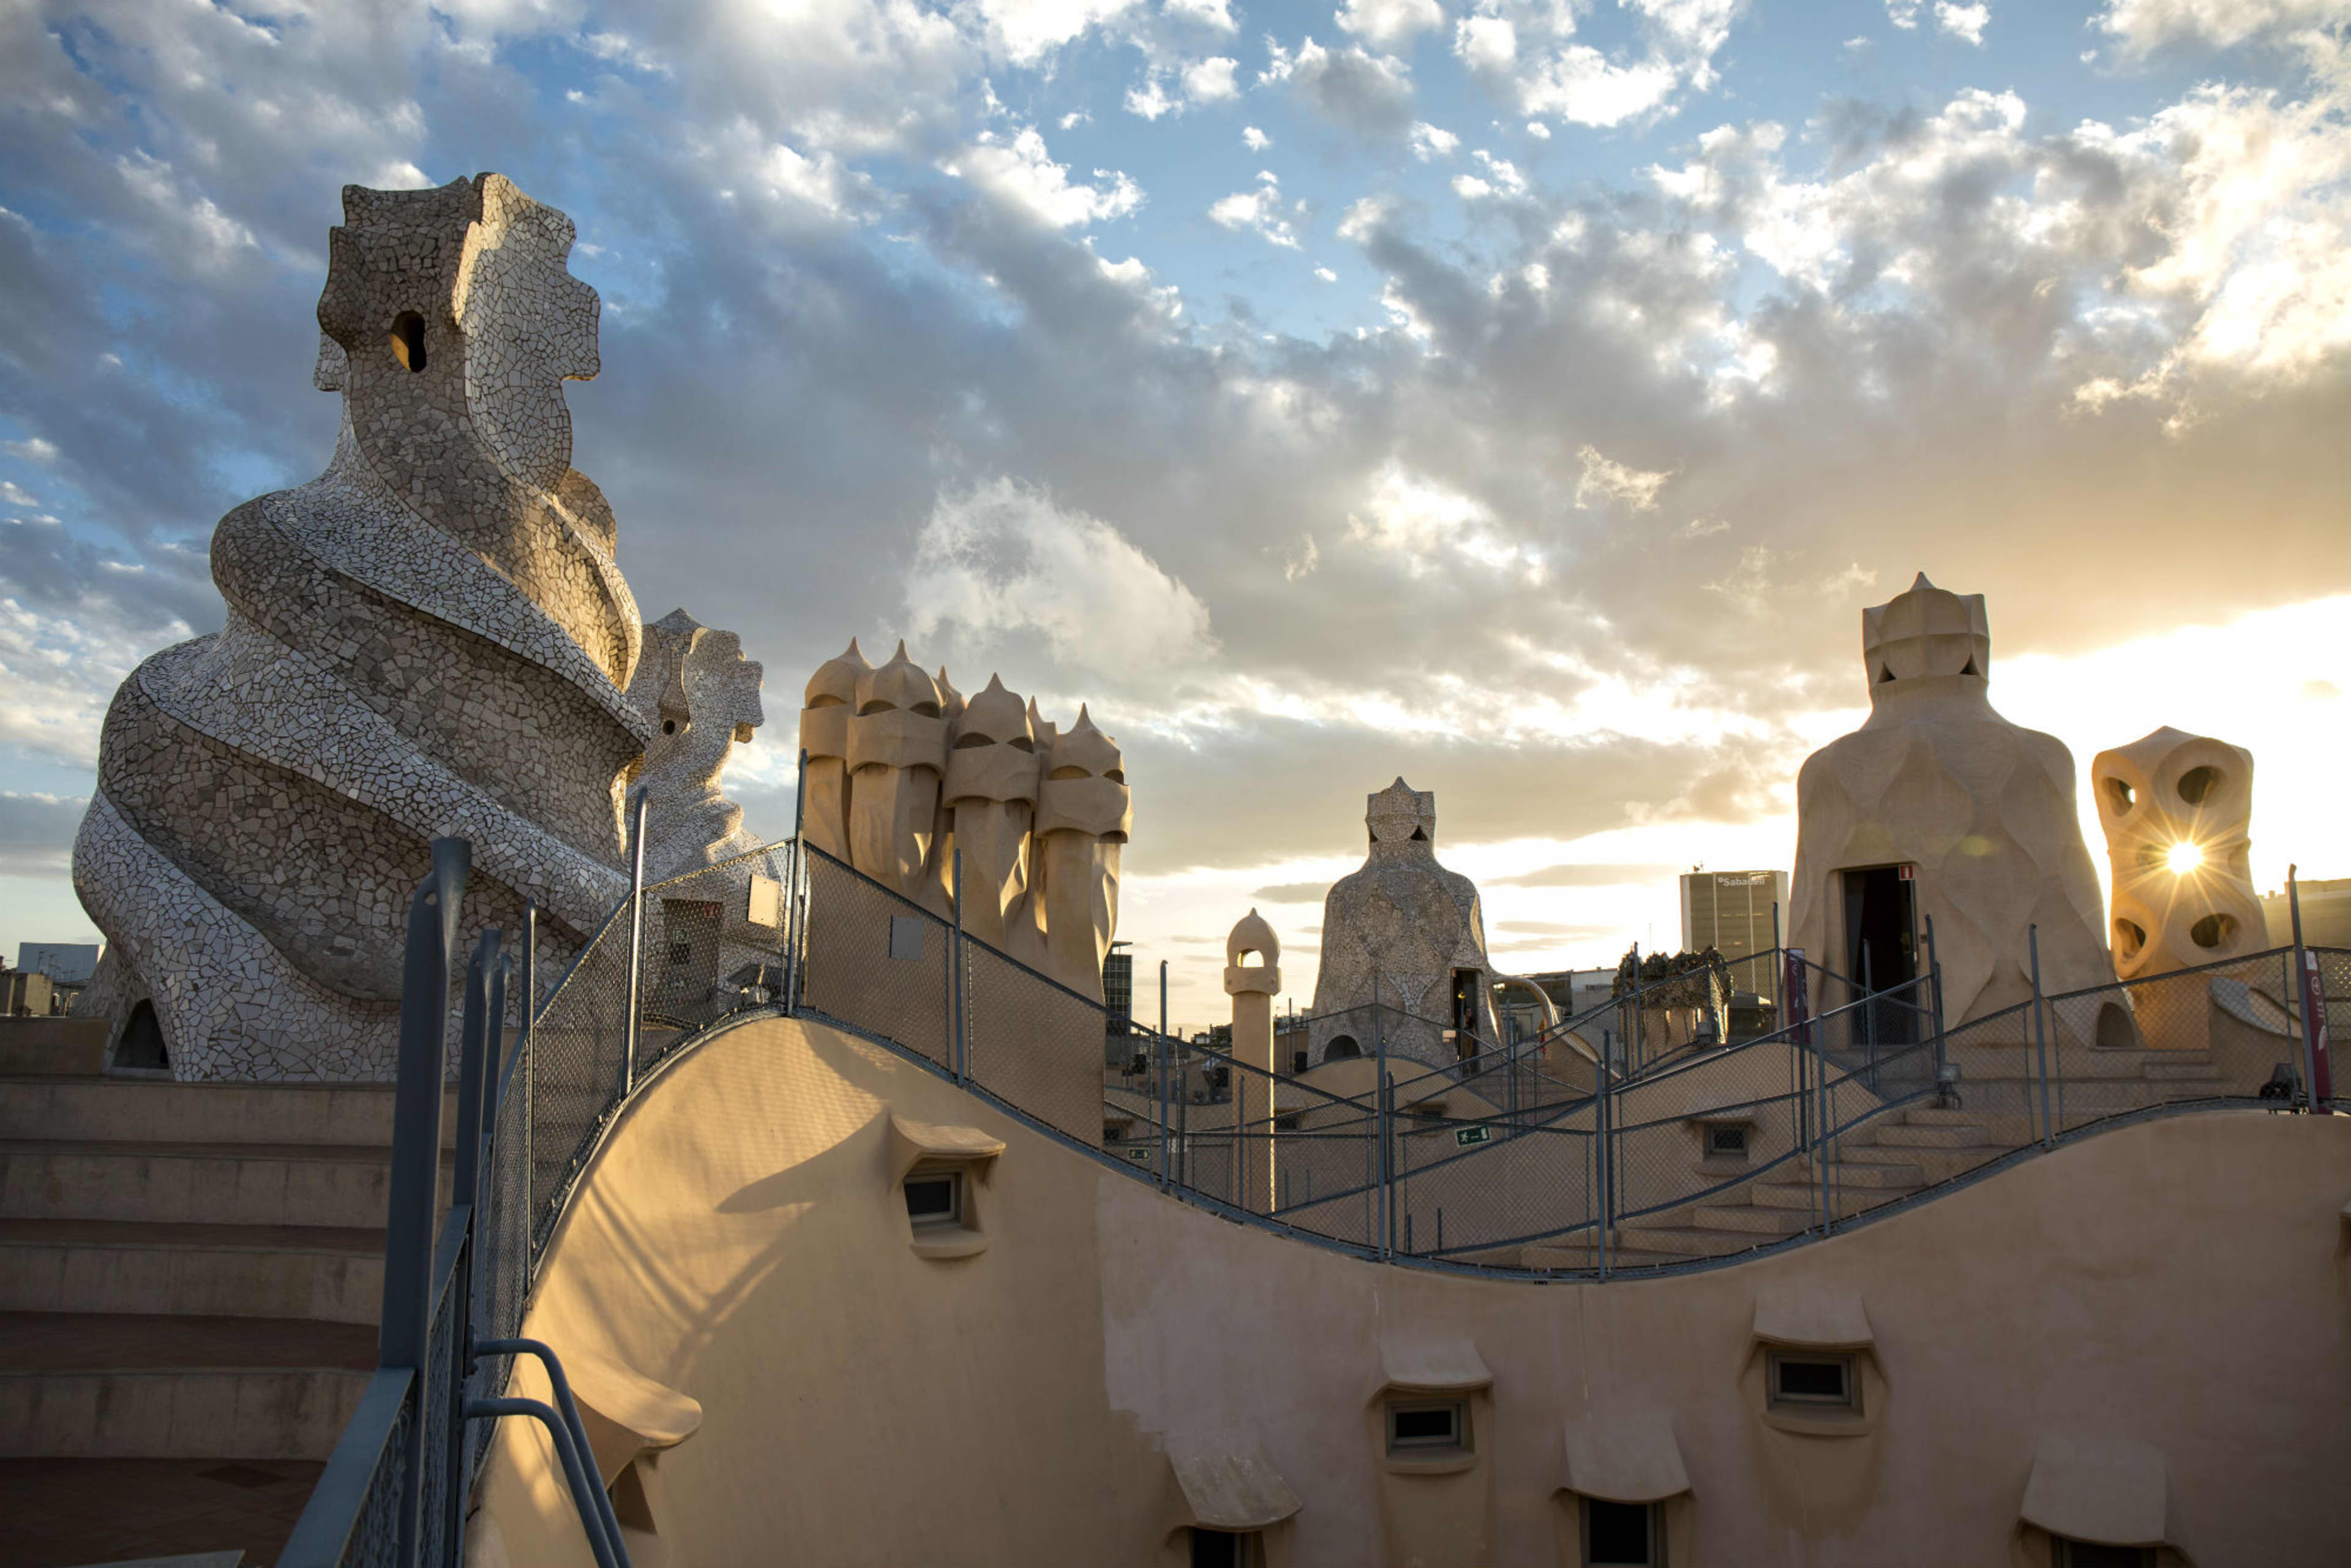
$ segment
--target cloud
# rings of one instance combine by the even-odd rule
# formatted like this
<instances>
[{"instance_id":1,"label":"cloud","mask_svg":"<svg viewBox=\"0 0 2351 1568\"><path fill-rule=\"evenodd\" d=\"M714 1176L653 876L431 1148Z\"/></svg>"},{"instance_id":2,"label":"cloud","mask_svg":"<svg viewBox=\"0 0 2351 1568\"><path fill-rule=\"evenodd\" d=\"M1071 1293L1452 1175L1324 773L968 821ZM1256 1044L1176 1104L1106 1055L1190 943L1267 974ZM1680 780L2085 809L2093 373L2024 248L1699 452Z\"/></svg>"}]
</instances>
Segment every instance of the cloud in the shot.
<instances>
[{"instance_id":1,"label":"cloud","mask_svg":"<svg viewBox=\"0 0 2351 1568\"><path fill-rule=\"evenodd\" d=\"M1528 872L1483 879L1489 885L1545 888L1630 886L1655 883L1678 874L1680 867L1650 863L1628 864L1562 863Z\"/></svg>"},{"instance_id":2,"label":"cloud","mask_svg":"<svg viewBox=\"0 0 2351 1568\"><path fill-rule=\"evenodd\" d=\"M1040 637L1055 660L1071 670L1101 674L1113 670L1169 675L1205 664L1216 653L1207 611L1196 595L1135 547L1110 522L1058 506L1047 492L999 476L941 496L915 543L905 576L904 606L912 636L946 635L972 653L989 651L1029 635Z\"/></svg>"},{"instance_id":3,"label":"cloud","mask_svg":"<svg viewBox=\"0 0 2351 1568\"><path fill-rule=\"evenodd\" d=\"M1332 884L1328 881L1278 883L1259 888L1250 894L1251 898L1270 904L1318 904L1322 903Z\"/></svg>"},{"instance_id":4,"label":"cloud","mask_svg":"<svg viewBox=\"0 0 2351 1568\"><path fill-rule=\"evenodd\" d=\"M1436 0L1349 0L1334 16L1339 27L1381 49L1392 49L1409 41L1419 33L1441 28L1445 14Z\"/></svg>"},{"instance_id":5,"label":"cloud","mask_svg":"<svg viewBox=\"0 0 2351 1568\"><path fill-rule=\"evenodd\" d=\"M1332 123L1367 137L1384 138L1402 135L1412 123L1414 94L1407 66L1394 57L1368 52L1356 44L1339 50L1327 49L1309 36L1292 54L1276 46L1270 47L1269 78L1288 82L1293 93L1312 110Z\"/></svg>"},{"instance_id":6,"label":"cloud","mask_svg":"<svg viewBox=\"0 0 2351 1568\"><path fill-rule=\"evenodd\" d=\"M69 872L72 844L88 805L88 799L41 793L0 791L0 863L6 864L10 875L64 876Z\"/></svg>"},{"instance_id":7,"label":"cloud","mask_svg":"<svg viewBox=\"0 0 2351 1568\"><path fill-rule=\"evenodd\" d=\"M1981 3L1961 5L1950 0L1937 0L1934 13L1938 31L1976 47L1982 47L1984 30L1990 19L1989 6Z\"/></svg>"},{"instance_id":8,"label":"cloud","mask_svg":"<svg viewBox=\"0 0 2351 1568\"><path fill-rule=\"evenodd\" d=\"M1574 502L1579 507L1618 503L1634 511L1655 511L1658 494L1671 476L1667 472L1642 472L1608 458L1593 446L1585 445L1576 454L1582 468L1575 487Z\"/></svg>"},{"instance_id":9,"label":"cloud","mask_svg":"<svg viewBox=\"0 0 2351 1568\"><path fill-rule=\"evenodd\" d=\"M1459 136L1425 121L1414 123L1408 137L1408 144L1415 157L1424 162L1438 158L1449 158L1458 147Z\"/></svg>"},{"instance_id":10,"label":"cloud","mask_svg":"<svg viewBox=\"0 0 2351 1568\"><path fill-rule=\"evenodd\" d=\"M1897 29L1915 30L1918 24L1918 16L1922 0L1885 0L1889 23Z\"/></svg>"},{"instance_id":11,"label":"cloud","mask_svg":"<svg viewBox=\"0 0 2351 1568\"><path fill-rule=\"evenodd\" d=\"M2253 39L2278 40L2343 19L2341 0L2113 0L2094 23L2119 42L2127 55L2142 57L2170 46L2192 45L2228 49Z\"/></svg>"},{"instance_id":12,"label":"cloud","mask_svg":"<svg viewBox=\"0 0 2351 1568\"><path fill-rule=\"evenodd\" d=\"M1242 141L1245 148L1253 152L1264 151L1272 145L1271 139L1258 127L1251 125L1243 127Z\"/></svg>"},{"instance_id":13,"label":"cloud","mask_svg":"<svg viewBox=\"0 0 2351 1568\"><path fill-rule=\"evenodd\" d=\"M1260 171L1255 189L1229 194L1212 204L1207 214L1212 222L1228 230L1252 230L1277 246L1297 249L1300 244L1284 211L1278 179L1272 172Z\"/></svg>"},{"instance_id":14,"label":"cloud","mask_svg":"<svg viewBox=\"0 0 2351 1568\"><path fill-rule=\"evenodd\" d=\"M1230 57L1213 57L1192 63L1183 68L1182 78L1188 101L1196 104L1229 100L1239 96L1234 75L1238 62Z\"/></svg>"},{"instance_id":15,"label":"cloud","mask_svg":"<svg viewBox=\"0 0 2351 1568\"><path fill-rule=\"evenodd\" d=\"M1097 26L1124 15L1136 0L978 0L978 11L987 20L998 47L1015 64L1032 65Z\"/></svg>"},{"instance_id":16,"label":"cloud","mask_svg":"<svg viewBox=\"0 0 2351 1568\"><path fill-rule=\"evenodd\" d=\"M1640 48L1607 51L1576 39L1578 8L1540 0L1480 0L1455 25L1454 53L1489 95L1519 113L1552 117L1584 126L1612 127L1668 111L1677 92L1710 88L1717 78L1711 60L1727 41L1731 25L1744 8L1743 0L1625 0L1639 19Z\"/></svg>"},{"instance_id":17,"label":"cloud","mask_svg":"<svg viewBox=\"0 0 2351 1568\"><path fill-rule=\"evenodd\" d=\"M1032 127L1020 129L1008 141L991 131L982 131L978 140L942 165L946 172L966 179L989 198L1036 221L1060 229L1114 219L1133 213L1143 202L1142 193L1123 172L1096 169L1093 176L1103 184L1089 185L1071 181L1068 165L1052 162L1041 134Z\"/></svg>"}]
</instances>

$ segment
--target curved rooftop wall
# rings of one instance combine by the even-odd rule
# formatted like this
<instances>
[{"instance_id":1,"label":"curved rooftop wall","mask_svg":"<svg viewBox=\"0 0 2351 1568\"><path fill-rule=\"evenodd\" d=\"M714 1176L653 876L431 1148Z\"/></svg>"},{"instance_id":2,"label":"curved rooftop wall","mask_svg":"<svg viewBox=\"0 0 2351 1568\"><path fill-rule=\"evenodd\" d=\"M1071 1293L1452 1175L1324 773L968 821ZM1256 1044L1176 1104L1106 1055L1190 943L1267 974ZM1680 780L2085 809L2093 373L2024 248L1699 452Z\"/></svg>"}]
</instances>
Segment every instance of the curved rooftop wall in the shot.
<instances>
[{"instance_id":1,"label":"curved rooftop wall","mask_svg":"<svg viewBox=\"0 0 2351 1568\"><path fill-rule=\"evenodd\" d=\"M527 1327L569 1360L639 1563L807 1560L831 1563L1181 1563L1191 1522L1263 1516L1272 1564L1574 1563L1575 1500L1672 1489L1663 1502L1673 1563L1907 1562L1929 1540L1953 1563L2045 1562L2044 1524L2130 1519L2190 1562L2329 1563L2340 1542L2324 1498L2351 1465L2351 1336L2342 1204L2351 1190L2351 1120L2226 1112L2127 1124L1830 1241L1706 1272L1614 1284L1510 1282L1377 1266L1186 1207L883 1048L818 1025L771 1017L721 1030L671 1061L629 1105L587 1170L546 1260ZM477 1563L585 1563L588 1549L536 1427L504 1425L474 1521ZM1825 1429L1766 1406L1766 1362L1789 1347L1852 1357L1863 1410ZM1384 1451L1384 1402L1432 1392L1464 1406L1472 1437L1466 1464L1402 1466ZM969 1205L952 1234L911 1224L901 1181L942 1170L963 1174ZM512 1393L544 1394L528 1361Z\"/></svg>"}]
</instances>

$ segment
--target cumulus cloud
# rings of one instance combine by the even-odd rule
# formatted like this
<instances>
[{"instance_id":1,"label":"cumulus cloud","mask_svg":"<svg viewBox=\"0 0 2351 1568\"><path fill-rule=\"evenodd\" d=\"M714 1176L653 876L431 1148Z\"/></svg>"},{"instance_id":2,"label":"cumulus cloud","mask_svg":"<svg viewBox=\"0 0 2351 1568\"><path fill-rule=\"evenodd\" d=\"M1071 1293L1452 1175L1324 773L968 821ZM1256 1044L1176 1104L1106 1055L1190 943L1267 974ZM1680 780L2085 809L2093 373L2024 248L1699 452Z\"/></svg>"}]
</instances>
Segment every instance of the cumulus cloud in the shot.
<instances>
[{"instance_id":1,"label":"cumulus cloud","mask_svg":"<svg viewBox=\"0 0 2351 1568\"><path fill-rule=\"evenodd\" d=\"M1350 0L1334 16L1341 28L1381 49L1392 49L1409 41L1419 33L1437 29L1443 26L1444 12L1435 0Z\"/></svg>"},{"instance_id":2,"label":"cumulus cloud","mask_svg":"<svg viewBox=\"0 0 2351 1568\"><path fill-rule=\"evenodd\" d=\"M1636 512L1656 510L1658 495L1671 476L1664 472L1644 472L1608 458L1589 444L1579 450L1577 455L1581 467L1574 492L1575 505L1581 507L1618 504Z\"/></svg>"},{"instance_id":3,"label":"cumulus cloud","mask_svg":"<svg viewBox=\"0 0 2351 1568\"><path fill-rule=\"evenodd\" d=\"M1004 206L1053 228L1067 228L1118 218L1132 213L1142 204L1143 193L1124 173L1107 170L1093 171L1098 186L1071 181L1068 165L1052 162L1041 133L1028 126L1008 140L992 131L982 131L977 140L942 164L946 172L969 181L974 187Z\"/></svg>"},{"instance_id":4,"label":"cumulus cloud","mask_svg":"<svg viewBox=\"0 0 2351 1568\"><path fill-rule=\"evenodd\" d=\"M1408 145L1415 157L1424 162L1451 156L1458 147L1459 138L1457 134L1425 121L1414 123L1408 136Z\"/></svg>"},{"instance_id":5,"label":"cumulus cloud","mask_svg":"<svg viewBox=\"0 0 2351 1568\"><path fill-rule=\"evenodd\" d=\"M1251 152L1261 152L1272 146L1271 138L1258 127L1251 125L1243 127L1242 141L1245 148Z\"/></svg>"},{"instance_id":6,"label":"cumulus cloud","mask_svg":"<svg viewBox=\"0 0 2351 1568\"><path fill-rule=\"evenodd\" d=\"M1386 137L1403 134L1411 124L1414 96L1408 68L1397 57L1367 51L1357 44L1335 51L1320 45L1309 35L1294 52L1270 46L1268 78L1285 81L1308 107L1331 122L1365 136Z\"/></svg>"},{"instance_id":7,"label":"cumulus cloud","mask_svg":"<svg viewBox=\"0 0 2351 1568\"><path fill-rule=\"evenodd\" d=\"M1717 79L1712 58L1726 45L1732 24L1744 8L1743 0L1625 0L1641 22L1639 48L1605 50L1577 38L1577 8L1535 0L1477 0L1473 9L1455 25L1454 53L1493 97L1515 110L1592 127L1611 127L1668 111L1676 95L1687 89L1709 89Z\"/></svg>"},{"instance_id":8,"label":"cumulus cloud","mask_svg":"<svg viewBox=\"0 0 2351 1568\"><path fill-rule=\"evenodd\" d=\"M1962 5L1951 0L1937 0L1934 12L1938 31L1973 46L1981 47L1985 29L1990 20L1990 8L1983 3Z\"/></svg>"},{"instance_id":9,"label":"cumulus cloud","mask_svg":"<svg viewBox=\"0 0 2351 1568\"><path fill-rule=\"evenodd\" d=\"M1286 213L1277 176L1270 172L1259 171L1254 189L1228 195L1212 204L1207 214L1212 222L1228 230L1251 230L1280 247L1299 249L1299 241Z\"/></svg>"},{"instance_id":10,"label":"cumulus cloud","mask_svg":"<svg viewBox=\"0 0 2351 1568\"><path fill-rule=\"evenodd\" d=\"M913 636L948 634L972 651L988 651L1029 634L1041 638L1057 662L1074 671L1172 672L1199 666L1216 652L1207 609L1196 596L1128 540L1111 522L1061 507L1043 490L1001 476L942 494L917 538L904 580L904 609Z\"/></svg>"},{"instance_id":11,"label":"cumulus cloud","mask_svg":"<svg viewBox=\"0 0 2351 1568\"><path fill-rule=\"evenodd\" d=\"M2117 40L2128 55L2143 57L2168 47L2192 44L2229 48L2253 39L2280 39L2342 22L2345 14L2341 0L2112 0L2095 25Z\"/></svg>"}]
</instances>

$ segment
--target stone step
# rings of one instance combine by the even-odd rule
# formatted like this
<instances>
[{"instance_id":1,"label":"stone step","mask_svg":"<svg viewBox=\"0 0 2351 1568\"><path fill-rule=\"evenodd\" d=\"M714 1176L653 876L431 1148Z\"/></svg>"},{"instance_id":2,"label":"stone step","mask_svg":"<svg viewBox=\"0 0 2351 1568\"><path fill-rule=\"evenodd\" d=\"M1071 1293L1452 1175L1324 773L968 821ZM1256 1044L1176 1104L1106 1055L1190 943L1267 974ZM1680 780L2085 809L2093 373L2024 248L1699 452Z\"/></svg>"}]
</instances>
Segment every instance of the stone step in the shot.
<instances>
[{"instance_id":1,"label":"stone step","mask_svg":"<svg viewBox=\"0 0 2351 1568\"><path fill-rule=\"evenodd\" d=\"M389 1153L382 1148L307 1145L130 1144L111 1142L0 1140L0 1218L118 1220L371 1228L381 1226L389 1205ZM444 1187L449 1156L444 1154Z\"/></svg>"},{"instance_id":2,"label":"stone step","mask_svg":"<svg viewBox=\"0 0 2351 1568\"><path fill-rule=\"evenodd\" d=\"M1896 1124L1879 1126L1875 1129L1879 1146L1900 1148L1957 1148L1975 1146L1988 1142L1983 1129L1973 1124L1924 1125Z\"/></svg>"},{"instance_id":3,"label":"stone step","mask_svg":"<svg viewBox=\"0 0 2351 1568\"><path fill-rule=\"evenodd\" d=\"M1778 1235L1794 1234L1807 1228L1808 1215L1805 1211L1750 1204L1746 1205L1701 1205L1695 1209L1694 1219L1698 1228L1715 1230Z\"/></svg>"},{"instance_id":4,"label":"stone step","mask_svg":"<svg viewBox=\"0 0 2351 1568\"><path fill-rule=\"evenodd\" d=\"M2207 1082L2217 1084L2221 1082L2222 1074L2209 1062L2151 1061L2143 1066L2143 1078L2151 1082Z\"/></svg>"},{"instance_id":5,"label":"stone step","mask_svg":"<svg viewBox=\"0 0 2351 1568\"><path fill-rule=\"evenodd\" d=\"M1693 1226L1673 1227L1625 1226L1619 1228L1614 1249L1626 1266L1633 1266L1729 1256L1771 1243L1774 1236L1752 1230L1717 1229Z\"/></svg>"},{"instance_id":6,"label":"stone step","mask_svg":"<svg viewBox=\"0 0 2351 1568\"><path fill-rule=\"evenodd\" d=\"M273 1319L55 1313L0 1313L0 1456L77 1458L199 1458L225 1455L259 1459L324 1459L355 1408L374 1364L376 1334L371 1327Z\"/></svg>"},{"instance_id":7,"label":"stone step","mask_svg":"<svg viewBox=\"0 0 2351 1568\"><path fill-rule=\"evenodd\" d=\"M18 1218L0 1220L0 1312L98 1312L307 1319L340 1323L376 1323L381 1301L383 1234L381 1229Z\"/></svg>"},{"instance_id":8,"label":"stone step","mask_svg":"<svg viewBox=\"0 0 2351 1568\"><path fill-rule=\"evenodd\" d=\"M1976 1118L1964 1108L1938 1108L1931 1106L1913 1106L1899 1113L1900 1124L1914 1126L1963 1126L1975 1124Z\"/></svg>"},{"instance_id":9,"label":"stone step","mask_svg":"<svg viewBox=\"0 0 2351 1568\"><path fill-rule=\"evenodd\" d=\"M392 1093L386 1084L298 1084L179 1082L109 1077L35 1077L0 1078L0 1139L57 1139L133 1142L315 1144L389 1147L392 1134ZM453 1145L456 1123L454 1087L444 1099L442 1141Z\"/></svg>"},{"instance_id":10,"label":"stone step","mask_svg":"<svg viewBox=\"0 0 2351 1568\"><path fill-rule=\"evenodd\" d=\"M1925 1184L1925 1174L1907 1159L1896 1158L1874 1161L1856 1160L1852 1156L1864 1151L1857 1147L1845 1150L1844 1158L1831 1160L1827 1165L1831 1181L1851 1186L1888 1187L1916 1187ZM1818 1167L1809 1156L1802 1156L1794 1163L1804 1179L1817 1180ZM1915 1152L1898 1149L1873 1149L1865 1152L1898 1156Z\"/></svg>"},{"instance_id":11,"label":"stone step","mask_svg":"<svg viewBox=\"0 0 2351 1568\"><path fill-rule=\"evenodd\" d=\"M1830 1212L1840 1219L1899 1199L1919 1189L1917 1183L1895 1186L1840 1186L1833 1178L1828 1194ZM1781 1183L1762 1183L1750 1189L1750 1199L1757 1207L1791 1212L1800 1215L1817 1215L1823 1197L1818 1186Z\"/></svg>"}]
</instances>

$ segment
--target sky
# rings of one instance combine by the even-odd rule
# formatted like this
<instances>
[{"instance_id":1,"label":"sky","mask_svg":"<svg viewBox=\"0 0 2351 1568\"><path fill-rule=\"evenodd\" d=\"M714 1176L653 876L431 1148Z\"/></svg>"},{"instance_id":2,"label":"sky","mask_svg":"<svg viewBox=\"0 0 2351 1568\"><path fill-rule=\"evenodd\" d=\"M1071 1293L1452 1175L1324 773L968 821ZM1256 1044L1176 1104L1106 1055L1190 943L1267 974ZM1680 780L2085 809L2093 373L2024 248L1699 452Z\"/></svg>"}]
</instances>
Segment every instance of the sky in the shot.
<instances>
[{"instance_id":1,"label":"sky","mask_svg":"<svg viewBox=\"0 0 2351 1568\"><path fill-rule=\"evenodd\" d=\"M681 605L766 664L768 722L727 775L755 829L789 832L799 686L853 634L879 657L899 639L968 693L993 673L1067 722L1081 701L1124 749L1136 809L1121 915L1144 980L1169 962L1174 1022L1218 1019L1223 934L1253 904L1281 934L1290 995L1309 1003L1323 887L1362 861L1364 797L1400 774L1437 794L1440 857L1480 880L1497 964L1519 971L1609 965L1626 945L1677 946L1677 872L1789 865L1796 766L1863 716L1859 612L1927 575L1989 601L1994 706L2090 757L2168 723L2253 751L2255 880L2351 874L2351 833L2336 807L2351 674L2351 0L1352 0L1343 8L1210 0L705 0L229 5L0 1L0 947L90 936L65 875L107 701L140 658L221 623L206 541L224 511L325 465L336 408L309 384L327 237L344 183L405 188L494 169L578 222L572 269L602 297L601 377L569 388L576 463L614 503L622 563L648 621Z\"/></svg>"}]
</instances>

